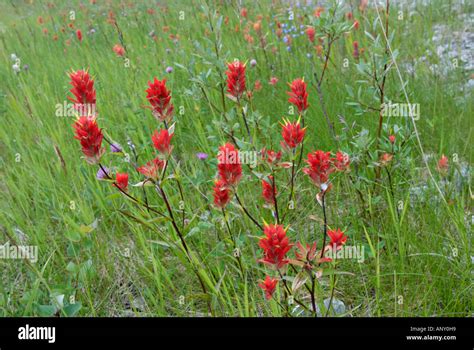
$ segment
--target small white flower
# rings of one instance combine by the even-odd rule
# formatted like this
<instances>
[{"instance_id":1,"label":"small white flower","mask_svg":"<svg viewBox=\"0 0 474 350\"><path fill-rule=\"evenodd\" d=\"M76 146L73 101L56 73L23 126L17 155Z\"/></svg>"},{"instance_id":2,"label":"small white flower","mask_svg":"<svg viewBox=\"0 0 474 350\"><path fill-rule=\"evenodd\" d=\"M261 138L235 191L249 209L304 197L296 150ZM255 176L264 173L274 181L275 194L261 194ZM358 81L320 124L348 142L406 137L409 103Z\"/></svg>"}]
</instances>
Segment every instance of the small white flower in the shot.
<instances>
[{"instance_id":1,"label":"small white flower","mask_svg":"<svg viewBox=\"0 0 474 350\"><path fill-rule=\"evenodd\" d=\"M327 190L328 186L326 183L322 183L321 186L321 190L324 192Z\"/></svg>"},{"instance_id":2,"label":"small white flower","mask_svg":"<svg viewBox=\"0 0 474 350\"><path fill-rule=\"evenodd\" d=\"M20 71L20 67L19 65L15 63L13 66L12 64L12 68L15 73L19 73Z\"/></svg>"},{"instance_id":3,"label":"small white flower","mask_svg":"<svg viewBox=\"0 0 474 350\"><path fill-rule=\"evenodd\" d=\"M10 57L12 61L16 61L18 59L16 55L17 54L12 53Z\"/></svg>"}]
</instances>

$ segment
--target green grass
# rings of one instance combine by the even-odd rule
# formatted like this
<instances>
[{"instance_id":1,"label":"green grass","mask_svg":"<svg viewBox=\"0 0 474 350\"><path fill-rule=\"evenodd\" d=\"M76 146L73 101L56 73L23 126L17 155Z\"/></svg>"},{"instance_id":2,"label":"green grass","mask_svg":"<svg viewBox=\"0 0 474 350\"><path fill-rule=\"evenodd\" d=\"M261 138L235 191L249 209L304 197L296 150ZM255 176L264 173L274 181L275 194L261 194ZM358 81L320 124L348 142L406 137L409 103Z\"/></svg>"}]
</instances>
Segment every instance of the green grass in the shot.
<instances>
[{"instance_id":1,"label":"green grass","mask_svg":"<svg viewBox=\"0 0 474 350\"><path fill-rule=\"evenodd\" d=\"M286 314L275 301L267 302L258 284L270 270L255 261L262 257L257 238L263 235L242 212L235 200L227 208L230 225L242 252L245 275L241 276L235 261L220 211L212 207L212 186L216 171L216 148L227 140L221 126L223 119L202 96L201 85L214 106L222 107L219 84L223 82L225 63L237 58L243 61L258 60L256 68L247 67L247 83L250 88L258 78L264 86L253 98L250 117L257 150L264 146L277 148L281 139L279 121L288 116L287 83L303 75L308 83L310 107L305 118L307 129L305 150L339 150L329 131L313 84L314 68L319 75L323 65L305 36L295 38L290 53L271 31L269 24L274 14L282 22L287 16L282 5L271 7L271 1L248 2L249 22L262 13L271 71L257 40L253 48L245 42L242 31L236 32L239 9L209 3L220 12L210 19L215 29L220 16L229 17L229 24L222 23L222 45L216 58L205 2L177 1L148 15L146 2L140 1L130 8L114 1L111 9L104 4L79 6L79 1L58 2L50 9L46 1L0 3L0 189L1 244L23 232L27 237L24 244L39 246L38 263L30 264L23 260L0 260L0 316L51 315L54 296L64 295L65 305L80 303L79 316L190 316L207 315L209 302L214 316L278 316ZM470 228L472 196L469 178L458 175L462 161L470 165L473 105L472 92L463 88L470 76L462 67L450 70L447 76L432 74L427 64L418 65L415 77L410 75L402 64L437 50L431 42L434 24L445 24L454 31L462 29L454 9L440 1L435 1L398 21L396 7L391 11L390 30L394 32L393 49L400 51L397 59L410 101L420 104L421 116L417 126L425 154L435 154L429 161L433 179L428 174L409 120L394 117L384 120L388 129L399 124L406 135L411 135L390 166L394 192L393 196L384 170L379 184L374 183L374 169L364 150L351 144L363 128L374 139L378 121L377 113L354 114L345 85L357 90L361 76L352 57L352 40L358 40L366 59L373 48L364 32L381 33L374 8L368 9L365 20L357 10L353 14L362 23L359 31L344 34L334 45L322 87L327 111L341 139L339 146L354 159L351 173L357 186L344 174L338 175L327 198L329 227L347 228L348 244L362 245L373 254L360 264L353 260L340 260L336 270L348 272L337 276L334 297L344 302L348 313L355 316L467 316L472 314L472 252ZM64 103L69 89L67 72L87 67L96 80L98 121L107 136L127 148L127 137L135 143L140 162L152 158L151 133L160 126L146 107L145 91L149 79L167 77L175 108L176 133L173 139L177 179L184 189L185 236L202 267L201 276L207 282L208 296L204 295L183 250L173 247L178 238L169 223L145 212L119 194L110 184L95 180L96 168L83 162L78 142L73 139L72 117L56 117L56 104ZM322 240L322 209L315 199L316 189L300 171L296 188L296 207L286 218L291 242ZM239 186L239 194L254 216L272 223L271 212L263 207L260 182L244 167L245 178ZM115 27L106 22L108 10L114 10L127 50L130 67L111 50L120 39ZM402 85L394 67L387 76L386 95L393 101L404 102ZM142 181L131 166L119 156L107 153L102 163L130 173L132 183ZM334 278L324 276L317 285L317 303L329 297ZM444 152L451 162L446 186L436 170L436 161ZM175 209L181 200L176 181L168 180L164 187ZM67 26L69 10L75 10L74 26L81 29L85 40L80 44ZM289 176L286 170L277 174L282 206L289 193L284 188ZM14 52L29 69L15 75L10 57ZM149 201L164 211L164 204L153 190L146 189ZM337 115L356 125L352 131L344 131ZM409 195L416 186L427 186L420 196ZM473 5L459 5L462 13L473 14ZM196 152L207 152L210 158L203 161L196 159ZM313 10L308 10L302 24L310 24ZM275 88L267 83L273 75L280 79ZM246 142L243 124L235 133ZM169 37L170 33L180 35L176 46ZM60 314L76 314L71 305ZM134 187L131 191L141 199L141 190ZM148 34L153 29L158 37L155 42ZM440 186L446 200L441 197L433 180ZM372 102L365 87L363 100ZM355 186L363 193L364 209ZM241 120L230 114L231 125ZM348 68L342 67L345 57L351 62ZM37 24L37 16L43 16L45 24ZM174 66L171 74L164 73L167 66ZM227 112L234 103L226 98ZM87 32L92 26L97 32L89 36ZM281 285L275 300L284 294ZM63 166L55 147L65 161ZM186 20L178 19L182 10ZM252 149L244 142L243 149Z\"/></svg>"}]
</instances>

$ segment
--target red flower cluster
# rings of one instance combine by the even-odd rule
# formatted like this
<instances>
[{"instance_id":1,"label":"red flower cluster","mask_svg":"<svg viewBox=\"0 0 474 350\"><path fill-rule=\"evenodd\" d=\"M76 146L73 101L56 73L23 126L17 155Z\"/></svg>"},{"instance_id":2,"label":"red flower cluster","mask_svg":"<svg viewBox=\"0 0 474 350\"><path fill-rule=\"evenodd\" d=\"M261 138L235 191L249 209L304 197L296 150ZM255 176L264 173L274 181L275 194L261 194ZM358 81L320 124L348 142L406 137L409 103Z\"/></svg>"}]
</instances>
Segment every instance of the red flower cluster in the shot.
<instances>
[{"instance_id":1,"label":"red flower cluster","mask_svg":"<svg viewBox=\"0 0 474 350\"><path fill-rule=\"evenodd\" d=\"M336 157L332 159L330 152L326 152L319 150L309 153L306 162L309 166L302 171L309 176L315 185L319 187L327 182L329 178L329 175L335 171L346 171L349 169L350 161L349 156L346 154L341 152L337 152Z\"/></svg>"},{"instance_id":2,"label":"red flower cluster","mask_svg":"<svg viewBox=\"0 0 474 350\"><path fill-rule=\"evenodd\" d=\"M75 130L75 138L79 140L81 144L83 154L84 154L88 163L93 164L98 163L101 157L105 150L101 147L103 136L101 129L98 126L95 117L89 116L82 116L76 120L73 126Z\"/></svg>"},{"instance_id":3,"label":"red flower cluster","mask_svg":"<svg viewBox=\"0 0 474 350\"><path fill-rule=\"evenodd\" d=\"M72 89L70 91L74 96L74 98L68 97L69 100L74 103L74 107L77 109L81 108L84 110L83 106L87 106L89 110L95 109L96 99L96 92L94 86L94 81L91 77L87 71L82 70L78 70L69 74L70 80L71 78L70 84L72 85Z\"/></svg>"},{"instance_id":4,"label":"red flower cluster","mask_svg":"<svg viewBox=\"0 0 474 350\"><path fill-rule=\"evenodd\" d=\"M291 91L286 93L290 96L288 101L296 106L300 114L306 110L309 106L307 100L308 94L306 90L307 85L303 79L298 78L293 81L290 85Z\"/></svg>"},{"instance_id":5,"label":"red flower cluster","mask_svg":"<svg viewBox=\"0 0 474 350\"><path fill-rule=\"evenodd\" d=\"M156 130L152 136L152 141L156 150L160 153L165 156L168 156L171 152L173 148L173 147L170 143L172 138L174 134L172 132L171 135L167 129L163 129L159 131Z\"/></svg>"},{"instance_id":6,"label":"red flower cluster","mask_svg":"<svg viewBox=\"0 0 474 350\"><path fill-rule=\"evenodd\" d=\"M271 278L268 276L266 276L265 280L261 283L258 286L264 290L266 299L269 300L271 299L274 293L278 280L276 279Z\"/></svg>"},{"instance_id":7,"label":"red flower cluster","mask_svg":"<svg viewBox=\"0 0 474 350\"><path fill-rule=\"evenodd\" d=\"M165 162L158 157L146 163L147 164L137 168L137 171L142 174L149 178L156 180L157 179L159 175L159 171L160 171L164 168Z\"/></svg>"},{"instance_id":8,"label":"red flower cluster","mask_svg":"<svg viewBox=\"0 0 474 350\"><path fill-rule=\"evenodd\" d=\"M275 204L276 186L274 192L273 183L273 176L270 175L269 177L268 175L269 181L268 183L266 180L262 180L262 195L265 201L270 204Z\"/></svg>"},{"instance_id":9,"label":"red flower cluster","mask_svg":"<svg viewBox=\"0 0 474 350\"><path fill-rule=\"evenodd\" d=\"M266 150L264 147L261 151L261 155L263 160L267 162L269 165L273 165L280 161L282 154L282 152L281 151L277 152L272 150Z\"/></svg>"},{"instance_id":10,"label":"red flower cluster","mask_svg":"<svg viewBox=\"0 0 474 350\"><path fill-rule=\"evenodd\" d=\"M284 124L282 126L282 136L285 142L286 143L281 143L284 148L288 148L292 149L297 147L303 140L305 133L306 128L301 128L300 121L291 122L287 120L284 120Z\"/></svg>"},{"instance_id":11,"label":"red flower cluster","mask_svg":"<svg viewBox=\"0 0 474 350\"><path fill-rule=\"evenodd\" d=\"M222 179L219 179L215 181L214 190L214 202L215 206L219 208L223 208L229 203L230 199L230 192L226 184Z\"/></svg>"},{"instance_id":12,"label":"red flower cluster","mask_svg":"<svg viewBox=\"0 0 474 350\"><path fill-rule=\"evenodd\" d=\"M353 56L355 59L359 59L359 46L358 41L354 41L353 44Z\"/></svg>"},{"instance_id":13,"label":"red flower cluster","mask_svg":"<svg viewBox=\"0 0 474 350\"><path fill-rule=\"evenodd\" d=\"M128 189L128 174L126 173L116 173L116 179L114 185L115 186L119 188L123 191L126 192Z\"/></svg>"},{"instance_id":14,"label":"red flower cluster","mask_svg":"<svg viewBox=\"0 0 474 350\"><path fill-rule=\"evenodd\" d=\"M345 236L343 232L339 229L335 229L337 230L328 230L327 234L330 238L330 240L329 244L330 248L334 248L339 249L345 244L347 240L347 236Z\"/></svg>"},{"instance_id":15,"label":"red flower cluster","mask_svg":"<svg viewBox=\"0 0 474 350\"><path fill-rule=\"evenodd\" d=\"M447 174L449 167L448 158L443 154L439 160L437 165L437 169L440 174L444 176L445 175Z\"/></svg>"},{"instance_id":16,"label":"red flower cluster","mask_svg":"<svg viewBox=\"0 0 474 350\"><path fill-rule=\"evenodd\" d=\"M146 91L148 100L152 107L153 114L158 120L163 121L169 121L172 115L174 108L173 104L171 102L171 96L170 91L167 90L166 85L166 78L160 81L155 77L153 82L148 82L149 87Z\"/></svg>"},{"instance_id":17,"label":"red flower cluster","mask_svg":"<svg viewBox=\"0 0 474 350\"><path fill-rule=\"evenodd\" d=\"M83 39L81 30L79 28L76 32L77 39L78 39L81 43Z\"/></svg>"},{"instance_id":18,"label":"red flower cluster","mask_svg":"<svg viewBox=\"0 0 474 350\"><path fill-rule=\"evenodd\" d=\"M258 261L263 263L271 265L278 269L284 266L290 262L286 258L286 253L290 250L292 246L289 242L286 232L282 225L269 224L264 226L264 231L265 237L261 238L259 242L259 246L263 249L264 253L264 258Z\"/></svg>"},{"instance_id":19,"label":"red flower cluster","mask_svg":"<svg viewBox=\"0 0 474 350\"><path fill-rule=\"evenodd\" d=\"M304 247L299 241L296 246L295 256L297 260L296 261L292 260L291 263L301 266L310 271L314 266L322 263L331 261L331 259L326 257L321 257L321 251L318 251L316 241L311 245L307 243Z\"/></svg>"},{"instance_id":20,"label":"red flower cluster","mask_svg":"<svg viewBox=\"0 0 474 350\"><path fill-rule=\"evenodd\" d=\"M227 143L219 148L218 161L218 173L221 180L228 186L234 186L238 184L242 176L242 168L238 151L232 144Z\"/></svg>"},{"instance_id":21,"label":"red flower cluster","mask_svg":"<svg viewBox=\"0 0 474 350\"><path fill-rule=\"evenodd\" d=\"M350 160L349 156L345 153L339 151L336 154L336 156L333 160L333 164L335 168L335 170L340 171L345 171L349 169L350 164Z\"/></svg>"},{"instance_id":22,"label":"red flower cluster","mask_svg":"<svg viewBox=\"0 0 474 350\"><path fill-rule=\"evenodd\" d=\"M214 190L214 203L216 207L223 208L230 202L230 191L232 186L236 186L240 181L242 176L242 168L238 151L232 144L227 143L219 148L218 159L218 178L215 182L213 192Z\"/></svg>"},{"instance_id":23,"label":"red flower cluster","mask_svg":"<svg viewBox=\"0 0 474 350\"><path fill-rule=\"evenodd\" d=\"M227 79L227 91L231 97L238 100L241 98L246 89L246 83L245 72L246 66L239 61L234 61L236 62L228 63L228 70L226 71Z\"/></svg>"},{"instance_id":24,"label":"red flower cluster","mask_svg":"<svg viewBox=\"0 0 474 350\"><path fill-rule=\"evenodd\" d=\"M306 34L309 40L313 43L315 39L315 31L314 27L308 27L306 30Z\"/></svg>"},{"instance_id":25,"label":"red flower cluster","mask_svg":"<svg viewBox=\"0 0 474 350\"><path fill-rule=\"evenodd\" d=\"M354 20L354 24L353 25L356 31L357 30L358 30L360 25L358 20Z\"/></svg>"},{"instance_id":26,"label":"red flower cluster","mask_svg":"<svg viewBox=\"0 0 474 350\"><path fill-rule=\"evenodd\" d=\"M328 181L329 175L332 172L330 152L324 152L320 150L308 154L307 164L310 166L302 171L309 176L314 183L318 186Z\"/></svg>"},{"instance_id":27,"label":"red flower cluster","mask_svg":"<svg viewBox=\"0 0 474 350\"><path fill-rule=\"evenodd\" d=\"M123 46L119 44L117 44L113 46L113 50L116 54L116 55L121 57L124 56L125 52L125 50Z\"/></svg>"}]
</instances>

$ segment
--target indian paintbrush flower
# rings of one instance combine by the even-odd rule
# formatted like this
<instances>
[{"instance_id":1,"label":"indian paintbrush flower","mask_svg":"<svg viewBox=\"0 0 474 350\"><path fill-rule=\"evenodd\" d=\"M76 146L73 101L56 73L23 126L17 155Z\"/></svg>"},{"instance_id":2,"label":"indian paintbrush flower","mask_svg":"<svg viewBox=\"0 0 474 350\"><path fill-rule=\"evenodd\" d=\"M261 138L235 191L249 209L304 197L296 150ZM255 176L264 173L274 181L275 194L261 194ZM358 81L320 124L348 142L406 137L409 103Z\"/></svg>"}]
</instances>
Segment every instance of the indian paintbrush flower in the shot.
<instances>
[{"instance_id":1,"label":"indian paintbrush flower","mask_svg":"<svg viewBox=\"0 0 474 350\"><path fill-rule=\"evenodd\" d=\"M169 121L171 118L173 113L174 107L171 101L171 95L169 91L166 86L166 79L159 81L155 76L153 82L148 82L149 87L146 91L147 95L146 97L150 104L152 108L153 114L158 120L163 121Z\"/></svg>"},{"instance_id":2,"label":"indian paintbrush flower","mask_svg":"<svg viewBox=\"0 0 474 350\"><path fill-rule=\"evenodd\" d=\"M260 153L263 160L267 162L270 165L274 165L280 161L282 156L282 152L280 151L277 152L272 150L267 150L264 148L263 148Z\"/></svg>"},{"instance_id":3,"label":"indian paintbrush flower","mask_svg":"<svg viewBox=\"0 0 474 350\"><path fill-rule=\"evenodd\" d=\"M269 181L262 179L261 183L262 185L262 195L265 201L270 204L275 204L276 186L274 190L274 186L273 182L274 180L272 175L268 176Z\"/></svg>"},{"instance_id":4,"label":"indian paintbrush flower","mask_svg":"<svg viewBox=\"0 0 474 350\"><path fill-rule=\"evenodd\" d=\"M242 96L246 89L246 83L245 72L246 66L239 61L235 61L228 64L228 70L226 71L227 79L227 91L230 97L234 99L239 100Z\"/></svg>"},{"instance_id":5,"label":"indian paintbrush flower","mask_svg":"<svg viewBox=\"0 0 474 350\"><path fill-rule=\"evenodd\" d=\"M283 147L292 149L297 147L303 140L305 133L306 128L301 128L300 121L291 122L288 120L284 120L284 124L282 124L282 136L284 140L284 143L282 142Z\"/></svg>"},{"instance_id":6,"label":"indian paintbrush flower","mask_svg":"<svg viewBox=\"0 0 474 350\"><path fill-rule=\"evenodd\" d=\"M306 30L306 34L309 40L313 43L315 39L315 31L314 27L308 27Z\"/></svg>"},{"instance_id":7,"label":"indian paintbrush flower","mask_svg":"<svg viewBox=\"0 0 474 350\"><path fill-rule=\"evenodd\" d=\"M264 226L264 231L265 237L261 238L259 242L259 246L263 249L264 253L264 258L258 261L267 264L279 269L286 265L289 261L286 257L286 255L292 246L289 242L286 232L282 225L268 224Z\"/></svg>"},{"instance_id":8,"label":"indian paintbrush flower","mask_svg":"<svg viewBox=\"0 0 474 350\"><path fill-rule=\"evenodd\" d=\"M311 153L309 153L306 162L308 165L308 167L303 169L303 172L309 176L315 185L319 187L327 182L329 178L329 175L333 170L331 166L331 161L330 152L326 152L318 150Z\"/></svg>"},{"instance_id":9,"label":"indian paintbrush flower","mask_svg":"<svg viewBox=\"0 0 474 350\"><path fill-rule=\"evenodd\" d=\"M79 140L81 144L82 151L86 158L86 161L90 164L97 164L99 161L105 150L101 147L103 136L101 129L98 126L95 117L87 116L83 116L78 118L75 122L73 126L75 130L75 138Z\"/></svg>"},{"instance_id":10,"label":"indian paintbrush flower","mask_svg":"<svg viewBox=\"0 0 474 350\"><path fill-rule=\"evenodd\" d=\"M126 173L118 173L117 171L116 176L116 177L114 185L115 186L121 189L122 191L127 192L128 188L128 174Z\"/></svg>"},{"instance_id":11,"label":"indian paintbrush flower","mask_svg":"<svg viewBox=\"0 0 474 350\"><path fill-rule=\"evenodd\" d=\"M167 129L162 129L159 131L156 130L152 136L152 141L156 150L160 153L165 156L168 156L171 152L173 148L173 146L169 144L174 134L172 132L171 135Z\"/></svg>"},{"instance_id":12,"label":"indian paintbrush flower","mask_svg":"<svg viewBox=\"0 0 474 350\"><path fill-rule=\"evenodd\" d=\"M349 156L345 153L339 151L336 153L336 157L333 159L333 163L335 170L335 171L339 171L343 172L349 170L350 164L350 160Z\"/></svg>"},{"instance_id":13,"label":"indian paintbrush flower","mask_svg":"<svg viewBox=\"0 0 474 350\"><path fill-rule=\"evenodd\" d=\"M449 167L448 158L443 154L439 160L437 165L437 169L440 174L444 176L447 174Z\"/></svg>"},{"instance_id":14,"label":"indian paintbrush flower","mask_svg":"<svg viewBox=\"0 0 474 350\"><path fill-rule=\"evenodd\" d=\"M238 184L242 176L242 168L238 151L232 144L227 143L219 148L218 161L218 173L221 180L226 184L232 186Z\"/></svg>"},{"instance_id":15,"label":"indian paintbrush flower","mask_svg":"<svg viewBox=\"0 0 474 350\"><path fill-rule=\"evenodd\" d=\"M308 244L304 246L300 241L296 245L296 249L295 254L296 260L290 260L290 264L297 265L303 267L308 270L312 270L314 266L322 263L331 261L331 258L321 257L321 252L317 250L317 245L315 241L312 245Z\"/></svg>"},{"instance_id":16,"label":"indian paintbrush flower","mask_svg":"<svg viewBox=\"0 0 474 350\"><path fill-rule=\"evenodd\" d=\"M70 91L74 96L74 98L68 96L69 100L74 103L74 108L81 111L83 115L95 114L96 92L94 86L94 81L88 72L89 71L79 70L78 71L74 71L69 74L70 80L71 78L70 84L72 85L72 89Z\"/></svg>"},{"instance_id":17,"label":"indian paintbrush flower","mask_svg":"<svg viewBox=\"0 0 474 350\"><path fill-rule=\"evenodd\" d=\"M213 190L215 192L213 193L214 199L214 205L219 208L223 208L227 205L230 200L230 191L227 186L225 182L221 179L219 179L215 181L215 182Z\"/></svg>"},{"instance_id":18,"label":"indian paintbrush flower","mask_svg":"<svg viewBox=\"0 0 474 350\"><path fill-rule=\"evenodd\" d=\"M124 56L125 52L125 51L124 47L119 44L117 44L113 46L113 50L116 54L116 55L121 57Z\"/></svg>"},{"instance_id":19,"label":"indian paintbrush flower","mask_svg":"<svg viewBox=\"0 0 474 350\"><path fill-rule=\"evenodd\" d=\"M353 56L355 59L359 59L359 46L358 41L354 41L353 44Z\"/></svg>"},{"instance_id":20,"label":"indian paintbrush flower","mask_svg":"<svg viewBox=\"0 0 474 350\"><path fill-rule=\"evenodd\" d=\"M380 157L379 162L382 167L387 165L391 162L393 158L393 154L389 153L383 153Z\"/></svg>"},{"instance_id":21,"label":"indian paintbrush flower","mask_svg":"<svg viewBox=\"0 0 474 350\"><path fill-rule=\"evenodd\" d=\"M303 79L298 78L293 81L290 85L291 91L286 93L290 96L288 102L289 102L296 106L300 114L306 110L309 106L307 102L308 94L306 90L307 86Z\"/></svg>"},{"instance_id":22,"label":"indian paintbrush flower","mask_svg":"<svg viewBox=\"0 0 474 350\"><path fill-rule=\"evenodd\" d=\"M339 229L335 229L337 230L328 230L327 234L330 238L329 246L330 248L334 248L337 250L341 248L346 242L347 240L347 236L345 236L343 232Z\"/></svg>"},{"instance_id":23,"label":"indian paintbrush flower","mask_svg":"<svg viewBox=\"0 0 474 350\"><path fill-rule=\"evenodd\" d=\"M151 161L148 162L144 165L137 168L137 171L142 174L149 178L156 180L157 179L159 175L159 171L161 171L164 167L166 163L166 162L158 157L157 157Z\"/></svg>"},{"instance_id":24,"label":"indian paintbrush flower","mask_svg":"<svg viewBox=\"0 0 474 350\"><path fill-rule=\"evenodd\" d=\"M273 278L271 278L268 276L266 276L265 280L261 283L258 286L264 290L266 299L269 300L271 299L275 291L276 286L278 282L278 280Z\"/></svg>"}]
</instances>

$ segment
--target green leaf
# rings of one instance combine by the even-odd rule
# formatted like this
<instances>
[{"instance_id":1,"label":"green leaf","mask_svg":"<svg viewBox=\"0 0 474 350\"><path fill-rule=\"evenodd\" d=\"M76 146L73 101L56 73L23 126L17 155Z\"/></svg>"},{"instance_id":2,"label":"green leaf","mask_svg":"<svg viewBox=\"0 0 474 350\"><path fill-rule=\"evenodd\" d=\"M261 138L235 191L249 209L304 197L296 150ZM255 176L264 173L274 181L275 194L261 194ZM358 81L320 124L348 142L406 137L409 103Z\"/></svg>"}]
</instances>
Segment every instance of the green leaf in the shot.
<instances>
[{"instance_id":1,"label":"green leaf","mask_svg":"<svg viewBox=\"0 0 474 350\"><path fill-rule=\"evenodd\" d=\"M82 307L82 304L79 302L75 302L77 303L67 305L63 310L67 316L71 317L76 315Z\"/></svg>"},{"instance_id":2,"label":"green leaf","mask_svg":"<svg viewBox=\"0 0 474 350\"><path fill-rule=\"evenodd\" d=\"M71 261L71 263L70 261L66 267L66 270L72 273L77 273L79 268L78 267L75 263Z\"/></svg>"},{"instance_id":3,"label":"green leaf","mask_svg":"<svg viewBox=\"0 0 474 350\"><path fill-rule=\"evenodd\" d=\"M67 231L65 234L66 238L73 242L79 242L81 239L82 238L79 232L73 231Z\"/></svg>"},{"instance_id":4,"label":"green leaf","mask_svg":"<svg viewBox=\"0 0 474 350\"><path fill-rule=\"evenodd\" d=\"M53 316L56 312L56 308L52 305L38 305L37 308L38 314L43 317Z\"/></svg>"}]
</instances>

